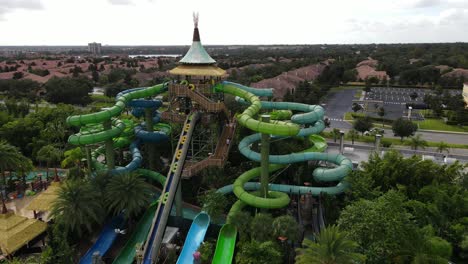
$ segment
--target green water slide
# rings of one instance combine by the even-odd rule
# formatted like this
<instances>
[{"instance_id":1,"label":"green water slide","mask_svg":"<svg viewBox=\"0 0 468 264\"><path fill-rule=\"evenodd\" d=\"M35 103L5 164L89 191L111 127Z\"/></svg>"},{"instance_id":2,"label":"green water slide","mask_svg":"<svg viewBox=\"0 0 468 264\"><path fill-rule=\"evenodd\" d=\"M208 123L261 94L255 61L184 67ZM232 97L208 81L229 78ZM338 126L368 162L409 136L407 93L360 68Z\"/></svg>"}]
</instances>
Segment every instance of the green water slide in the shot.
<instances>
[{"instance_id":1,"label":"green water slide","mask_svg":"<svg viewBox=\"0 0 468 264\"><path fill-rule=\"evenodd\" d=\"M83 127L78 134L71 135L68 140L72 145L83 145L94 144L115 138L121 134L126 132L126 125L130 125L130 121L122 121L115 118L120 115L130 100L149 97L167 91L167 83L163 83L151 87L139 89L135 89L132 91L121 95L117 97L116 102L112 107L99 112L82 115L71 116L66 119L67 124L74 126L83 126ZM111 124L105 124L109 122Z\"/></svg>"},{"instance_id":2,"label":"green water slide","mask_svg":"<svg viewBox=\"0 0 468 264\"><path fill-rule=\"evenodd\" d=\"M221 229L218 238L216 246L216 250L214 254L212 264L222 264L231 263L233 258L236 240L237 234L237 229L234 225L230 224L225 224Z\"/></svg>"},{"instance_id":3,"label":"green water slide","mask_svg":"<svg viewBox=\"0 0 468 264\"><path fill-rule=\"evenodd\" d=\"M239 144L239 151L249 159L257 162L261 162L261 154L251 149L252 144L261 140L262 134L268 134L276 138L296 137L307 138L312 146L300 152L283 155L269 155L267 160L269 164L266 168L270 174L293 163L311 161L309 160L324 161L335 164L335 168L318 168L314 170L313 177L318 181L341 181L352 169L352 164L350 160L342 155L323 153L327 147L325 139L318 135L325 127L323 120L324 110L321 106L287 102L274 102L260 101L259 96L270 96L271 90L261 90L227 82L215 86L216 91L230 94L238 97L236 101L249 106L241 113L236 116L238 123L258 133L245 137ZM213 262L217 264L232 262L237 230L231 223L231 216L247 205L259 208L272 209L281 208L288 205L290 201L288 194L310 193L316 196L323 192L333 195L341 193L347 188L346 183L342 182L333 187L313 187L270 184L267 197L261 197L259 190L260 184L249 181L259 177L262 171L261 166L245 172L237 178L233 185L224 187L222 193L233 192L239 200L233 205L228 215L227 224L222 227L218 239ZM271 117L269 122L263 122L255 119L262 109L268 110ZM295 115L292 111L303 112ZM289 122L279 121L289 119Z\"/></svg>"}]
</instances>

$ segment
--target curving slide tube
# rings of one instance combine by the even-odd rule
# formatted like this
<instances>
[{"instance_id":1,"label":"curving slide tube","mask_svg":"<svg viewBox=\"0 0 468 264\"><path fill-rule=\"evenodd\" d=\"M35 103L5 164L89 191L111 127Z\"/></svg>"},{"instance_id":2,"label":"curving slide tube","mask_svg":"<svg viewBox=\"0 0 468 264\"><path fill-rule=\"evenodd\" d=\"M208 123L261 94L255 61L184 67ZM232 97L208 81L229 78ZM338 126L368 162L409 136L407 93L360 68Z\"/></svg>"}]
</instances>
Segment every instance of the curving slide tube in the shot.
<instances>
[{"instance_id":1,"label":"curving slide tube","mask_svg":"<svg viewBox=\"0 0 468 264\"><path fill-rule=\"evenodd\" d=\"M197 215L193 221L188 233L181 253L177 261L177 264L181 264L194 263L194 259L193 255L203 241L207 230L210 224L210 218L208 214L204 212L202 212Z\"/></svg>"},{"instance_id":2,"label":"curving slide tube","mask_svg":"<svg viewBox=\"0 0 468 264\"><path fill-rule=\"evenodd\" d=\"M141 174L148 178L164 183L165 177L155 172L138 168L142 165L142 156L138 148L140 140L133 140L135 126L132 120L118 120L116 117L121 114L126 107L154 108L154 119L161 119L157 115L156 109L162 105L162 102L157 100L138 100L138 98L144 98L152 96L167 90L167 83L147 88L137 88L124 91L120 93L116 96L116 102L114 106L99 112L90 114L73 116L67 118L68 125L82 126L79 133L70 136L68 140L70 144L79 145L85 145L94 144L111 140L113 148L122 148L130 145L129 149L132 155L132 161L124 167L118 167L109 172L113 175L130 172L137 170ZM103 229L96 242L81 259L80 263L91 263L91 257L94 252L99 251L100 255L104 255L111 246L117 236L113 229L122 227L124 222L121 216L117 216L112 219ZM142 141L159 142L168 139L167 135L171 132L170 126L163 124L154 125L157 131L153 133L146 133ZM98 170L106 170L104 165L96 161L98 155L104 153L105 147L101 146L93 152L91 161L94 167Z\"/></svg>"},{"instance_id":3,"label":"curving slide tube","mask_svg":"<svg viewBox=\"0 0 468 264\"><path fill-rule=\"evenodd\" d=\"M260 101L259 96L270 96L271 91L267 89L257 89L248 87L230 82L224 82L215 86L215 90L236 96L239 103L249 105L242 113L236 116L238 123L258 133L243 138L238 146L241 153L250 160L260 162L261 154L251 149L252 144L261 140L261 134L269 134L274 137L307 137L313 146L301 152L282 155L269 155L269 165L268 169L270 173L285 167L289 164L310 161L324 161L335 164L335 168L318 168L313 171L313 178L318 181L340 181L335 187L311 187L274 184L270 184L268 198L260 197L258 191L260 183L248 182L259 177L261 173L261 167L255 168L245 172L237 178L233 185L225 186L217 191L224 193L233 192L239 200L233 205L228 215L227 223L220 232L215 252L213 263L232 263L235 240L237 230L231 224L232 216L246 205L269 209L281 208L288 205L290 201L288 194L301 194L310 193L315 196L323 192L333 195L340 194L347 188L347 184L341 180L352 170L352 162L343 155L323 153L327 147L325 139L315 134L320 133L325 127L323 120L325 110L320 106L286 102L274 102ZM271 111L272 117L270 122L263 122L255 119L262 109ZM302 112L293 115L291 111ZM281 121L289 118L290 122Z\"/></svg>"}]
</instances>

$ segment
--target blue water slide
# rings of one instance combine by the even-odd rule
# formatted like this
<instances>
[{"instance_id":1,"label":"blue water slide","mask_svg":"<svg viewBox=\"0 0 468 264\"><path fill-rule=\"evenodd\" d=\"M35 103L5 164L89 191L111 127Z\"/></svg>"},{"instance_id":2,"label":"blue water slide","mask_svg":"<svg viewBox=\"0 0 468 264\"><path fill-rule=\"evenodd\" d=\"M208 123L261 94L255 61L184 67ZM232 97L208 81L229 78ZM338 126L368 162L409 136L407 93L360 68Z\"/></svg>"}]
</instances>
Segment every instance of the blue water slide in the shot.
<instances>
[{"instance_id":1,"label":"blue water slide","mask_svg":"<svg viewBox=\"0 0 468 264\"><path fill-rule=\"evenodd\" d=\"M177 264L185 264L194 263L193 253L195 252L203 241L207 230L210 224L210 219L209 215L204 212L200 212L195 218L190 228L188 233L181 253L178 259Z\"/></svg>"},{"instance_id":2,"label":"blue water slide","mask_svg":"<svg viewBox=\"0 0 468 264\"><path fill-rule=\"evenodd\" d=\"M110 248L118 235L115 231L115 229L121 229L125 225L124 216L120 215L115 217L108 223L104 227L99 236L97 240L94 244L86 253L80 260L79 264L92 264L92 257L95 252L98 252L100 256L103 256Z\"/></svg>"}]
</instances>

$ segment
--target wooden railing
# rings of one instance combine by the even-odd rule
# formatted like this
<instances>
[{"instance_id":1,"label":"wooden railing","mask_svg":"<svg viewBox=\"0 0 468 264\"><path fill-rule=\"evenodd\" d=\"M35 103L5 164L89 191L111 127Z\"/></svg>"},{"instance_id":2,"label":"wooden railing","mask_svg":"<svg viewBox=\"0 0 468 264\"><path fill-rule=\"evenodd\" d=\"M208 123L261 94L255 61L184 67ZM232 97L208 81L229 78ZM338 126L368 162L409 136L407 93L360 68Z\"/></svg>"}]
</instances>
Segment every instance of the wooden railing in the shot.
<instances>
[{"instance_id":1,"label":"wooden railing","mask_svg":"<svg viewBox=\"0 0 468 264\"><path fill-rule=\"evenodd\" d=\"M169 91L172 96L176 95L177 96L187 96L197 103L205 110L209 112L218 112L223 111L229 119L230 116L230 112L222 102L214 102L208 98L196 89L194 90L189 89L186 85L178 85L174 84L169 87Z\"/></svg>"},{"instance_id":2,"label":"wooden railing","mask_svg":"<svg viewBox=\"0 0 468 264\"><path fill-rule=\"evenodd\" d=\"M184 123L185 121L186 116L180 114L167 111L163 112L162 111L161 117L164 121L168 121L174 123Z\"/></svg>"}]
</instances>

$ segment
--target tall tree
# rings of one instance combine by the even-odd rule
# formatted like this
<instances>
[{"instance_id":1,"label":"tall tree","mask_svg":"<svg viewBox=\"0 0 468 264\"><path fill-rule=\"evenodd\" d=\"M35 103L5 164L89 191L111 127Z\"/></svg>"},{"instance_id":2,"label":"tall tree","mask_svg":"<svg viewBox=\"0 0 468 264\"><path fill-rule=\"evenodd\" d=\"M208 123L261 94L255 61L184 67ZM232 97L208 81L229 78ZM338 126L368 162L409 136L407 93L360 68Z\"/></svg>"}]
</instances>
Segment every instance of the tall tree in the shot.
<instances>
[{"instance_id":1,"label":"tall tree","mask_svg":"<svg viewBox=\"0 0 468 264\"><path fill-rule=\"evenodd\" d=\"M57 198L52 207L51 216L55 219L56 223L63 225L66 233L74 234L80 237L85 234L85 231L91 232L94 224L98 224L103 221L104 211L100 195L91 185L90 183L82 180L67 180L61 187L58 192Z\"/></svg>"},{"instance_id":2,"label":"tall tree","mask_svg":"<svg viewBox=\"0 0 468 264\"><path fill-rule=\"evenodd\" d=\"M364 255L357 253L358 245L357 243L349 239L344 232L341 232L337 226L329 226L321 231L317 237L317 241L313 242L306 238L303 243L304 248L297 248L296 264L344 264L363 263L365 259Z\"/></svg>"},{"instance_id":3,"label":"tall tree","mask_svg":"<svg viewBox=\"0 0 468 264\"><path fill-rule=\"evenodd\" d=\"M401 255L403 251L413 243L416 236L416 232L417 228L412 220L412 216L404 208L404 195L395 191L390 191L373 201L365 200L360 200L346 207L342 212L338 221L339 228L347 231L351 240L353 240L359 244L359 251L367 256L369 263L390 263L391 260Z\"/></svg>"},{"instance_id":4,"label":"tall tree","mask_svg":"<svg viewBox=\"0 0 468 264\"><path fill-rule=\"evenodd\" d=\"M46 145L39 150L36 155L36 159L40 161L45 161L46 163L47 168L46 173L46 180L50 179L49 178L49 169L51 165L52 165L56 166L58 162L60 162L62 158L63 154L61 150L57 148L56 148L52 145ZM57 177L57 168L55 168L55 173Z\"/></svg>"},{"instance_id":5,"label":"tall tree","mask_svg":"<svg viewBox=\"0 0 468 264\"><path fill-rule=\"evenodd\" d=\"M355 139L359 137L359 133L354 129L350 129L348 132L348 134L351 138L352 142L353 145L354 143Z\"/></svg>"},{"instance_id":6,"label":"tall tree","mask_svg":"<svg viewBox=\"0 0 468 264\"><path fill-rule=\"evenodd\" d=\"M394 121L392 125L392 129L395 135L400 137L402 142L404 137L408 137L414 135L414 134L417 130L417 125L410 121L402 118L398 118L398 119Z\"/></svg>"},{"instance_id":7,"label":"tall tree","mask_svg":"<svg viewBox=\"0 0 468 264\"><path fill-rule=\"evenodd\" d=\"M373 126L371 119L367 116L363 118L356 118L353 124L353 128L357 131L362 132L360 133L364 134L364 132L369 131Z\"/></svg>"},{"instance_id":8,"label":"tall tree","mask_svg":"<svg viewBox=\"0 0 468 264\"><path fill-rule=\"evenodd\" d=\"M154 190L152 186L144 181L144 179L135 173L124 173L111 178L105 190L105 203L109 211L116 215L117 215L124 211L125 218L131 223L132 219L144 210L150 203L154 194Z\"/></svg>"}]
</instances>

